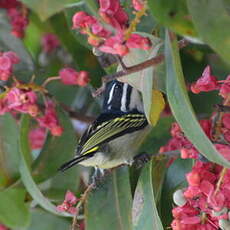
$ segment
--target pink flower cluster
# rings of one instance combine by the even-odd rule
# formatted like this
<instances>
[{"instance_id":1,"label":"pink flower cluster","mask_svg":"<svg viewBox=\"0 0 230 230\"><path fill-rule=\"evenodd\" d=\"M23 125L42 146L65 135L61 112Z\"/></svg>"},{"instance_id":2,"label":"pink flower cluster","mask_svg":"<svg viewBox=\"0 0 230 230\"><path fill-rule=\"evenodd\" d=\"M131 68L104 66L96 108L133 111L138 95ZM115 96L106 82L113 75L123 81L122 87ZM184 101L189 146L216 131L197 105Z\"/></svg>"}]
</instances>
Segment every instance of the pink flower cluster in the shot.
<instances>
[{"instance_id":1,"label":"pink flower cluster","mask_svg":"<svg viewBox=\"0 0 230 230\"><path fill-rule=\"evenodd\" d=\"M63 129L59 124L59 122L56 114L55 107L54 103L51 100L46 103L45 113L41 116L36 117L36 119L41 127L43 127L49 129L52 135L56 136L60 136L62 134L63 130Z\"/></svg>"},{"instance_id":2,"label":"pink flower cluster","mask_svg":"<svg viewBox=\"0 0 230 230\"><path fill-rule=\"evenodd\" d=\"M0 80L7 81L12 73L13 69L13 65L19 63L20 61L20 60L16 53L12 52L13 51L9 51L7 52L0 52Z\"/></svg>"},{"instance_id":3,"label":"pink flower cluster","mask_svg":"<svg viewBox=\"0 0 230 230\"><path fill-rule=\"evenodd\" d=\"M230 92L230 75L225 79L227 80L220 81L214 76L211 73L211 67L209 66L207 66L204 70L201 77L194 83L191 86L191 91L196 94L200 93L201 92L207 92L215 90L219 90L219 95L223 97L225 99L227 98Z\"/></svg>"},{"instance_id":4,"label":"pink flower cluster","mask_svg":"<svg viewBox=\"0 0 230 230\"><path fill-rule=\"evenodd\" d=\"M20 85L19 85L6 90L7 91L3 93L0 98L0 115L2 115L7 112L18 113L25 113L30 115L35 118L34 119L38 121L40 127L48 128L54 136L59 136L61 135L63 130L61 126L59 124L55 110L55 106L52 101L48 101L45 109L45 113L43 114L37 103L37 94L30 88L24 89L26 88L20 88Z\"/></svg>"},{"instance_id":5,"label":"pink flower cluster","mask_svg":"<svg viewBox=\"0 0 230 230\"><path fill-rule=\"evenodd\" d=\"M173 123L170 132L172 137L165 146L162 146L159 151L162 152L166 152L170 151L179 150L181 151L181 156L183 159L190 158L198 159L199 157L199 153L195 147L193 145L185 136L179 125L177 123ZM202 128L208 137L210 138L211 132L211 121L209 120L201 120L199 121Z\"/></svg>"},{"instance_id":6,"label":"pink flower cluster","mask_svg":"<svg viewBox=\"0 0 230 230\"><path fill-rule=\"evenodd\" d=\"M178 206L172 209L174 219L171 224L172 230L205 230L230 229L225 227L230 227L230 216L227 214L230 209L230 170L227 170L221 182L223 183L218 183L223 167L212 163L205 163L197 160L193 167L191 172L186 175L186 178L188 183L188 187L182 190L179 190L174 193L174 201Z\"/></svg>"},{"instance_id":7,"label":"pink flower cluster","mask_svg":"<svg viewBox=\"0 0 230 230\"><path fill-rule=\"evenodd\" d=\"M85 71L80 71L78 72L72 68L67 67L69 68L64 68L59 71L59 75L62 83L68 85L73 85L86 86L89 82L89 73Z\"/></svg>"},{"instance_id":8,"label":"pink flower cluster","mask_svg":"<svg viewBox=\"0 0 230 230\"><path fill-rule=\"evenodd\" d=\"M199 159L199 153L197 149L193 145L184 135L184 134L177 123L173 123L171 129L171 135L172 137L166 145L160 148L160 152L166 152L176 150L180 150L181 154L181 157L185 159L190 158ZM216 77L211 75L211 71L209 66L207 66L204 71L201 77L197 81L197 82L192 85L191 89L197 93L203 91L207 92L208 91L219 89L219 94L225 101L229 97L230 93L230 76L228 76L226 80L221 81L217 81ZM216 148L226 159L230 160L230 146L225 143L230 143L230 113L225 113L221 115L221 118L218 125L219 132L222 134L221 135L225 142L224 144L214 144ZM207 136L211 141L215 139L214 134L215 136L215 126L214 128L213 123L216 117L216 113L214 113L212 117L209 119L204 120L200 120L199 122L203 130Z\"/></svg>"},{"instance_id":9,"label":"pink flower cluster","mask_svg":"<svg viewBox=\"0 0 230 230\"><path fill-rule=\"evenodd\" d=\"M74 215L76 215L77 211L78 211L75 206L76 204L80 199L77 198L71 191L67 191L65 197L65 198L62 204L57 206L57 210L61 212L68 212Z\"/></svg>"},{"instance_id":10,"label":"pink flower cluster","mask_svg":"<svg viewBox=\"0 0 230 230\"><path fill-rule=\"evenodd\" d=\"M48 33L44 34L41 40L42 48L42 50L46 53L51 53L55 50L60 46L60 42L56 35L51 33Z\"/></svg>"},{"instance_id":11,"label":"pink flower cluster","mask_svg":"<svg viewBox=\"0 0 230 230\"><path fill-rule=\"evenodd\" d=\"M1 224L0 225L0 230L8 230L8 229L5 225Z\"/></svg>"},{"instance_id":12,"label":"pink flower cluster","mask_svg":"<svg viewBox=\"0 0 230 230\"><path fill-rule=\"evenodd\" d=\"M96 47L103 52L107 53L116 54L122 56L126 55L129 51L130 48L137 48L141 49L146 50L150 49L151 44L149 39L138 34L131 33L127 37L128 23L129 25L128 19L129 20L127 13L123 9L120 4L120 0L99 0L100 7L99 10L99 14L102 20L106 25L102 24L99 20L83 11L77 12L73 17L73 29L78 29L83 34L88 34L88 43ZM136 10L142 10L144 7L144 3L140 0L133 0L133 5Z\"/></svg>"},{"instance_id":13,"label":"pink flower cluster","mask_svg":"<svg viewBox=\"0 0 230 230\"><path fill-rule=\"evenodd\" d=\"M46 137L46 129L43 127L37 127L35 128L30 130L29 135L29 140L31 149L34 150L41 149L43 147Z\"/></svg>"},{"instance_id":14,"label":"pink flower cluster","mask_svg":"<svg viewBox=\"0 0 230 230\"><path fill-rule=\"evenodd\" d=\"M23 38L26 27L28 25L27 10L19 1L15 0L1 0L0 3L0 8L4 8L8 11L7 12L10 22L12 29L11 33L15 36L19 38Z\"/></svg>"}]
</instances>

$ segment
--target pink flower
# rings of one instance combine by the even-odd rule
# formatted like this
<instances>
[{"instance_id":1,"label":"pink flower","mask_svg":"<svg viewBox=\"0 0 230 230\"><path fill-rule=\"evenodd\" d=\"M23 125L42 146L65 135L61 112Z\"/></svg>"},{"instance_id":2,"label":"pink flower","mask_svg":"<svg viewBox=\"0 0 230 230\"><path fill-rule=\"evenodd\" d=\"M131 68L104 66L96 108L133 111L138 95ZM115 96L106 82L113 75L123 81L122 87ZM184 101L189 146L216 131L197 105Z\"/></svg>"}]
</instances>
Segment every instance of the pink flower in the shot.
<instances>
[{"instance_id":1,"label":"pink flower","mask_svg":"<svg viewBox=\"0 0 230 230\"><path fill-rule=\"evenodd\" d=\"M118 10L120 7L120 1L118 0L99 0L99 4L100 6L99 10L102 12L105 12L110 15L114 15Z\"/></svg>"},{"instance_id":2,"label":"pink flower","mask_svg":"<svg viewBox=\"0 0 230 230\"><path fill-rule=\"evenodd\" d=\"M61 212L68 212L74 215L76 215L76 214L78 210L74 207L73 207L79 200L71 191L67 191L65 197L65 198L62 204L57 206L57 210Z\"/></svg>"},{"instance_id":3,"label":"pink flower","mask_svg":"<svg viewBox=\"0 0 230 230\"><path fill-rule=\"evenodd\" d=\"M64 68L59 71L59 75L63 84L70 85L75 85L86 86L89 82L89 76L88 72L84 71L77 72L72 68Z\"/></svg>"},{"instance_id":4,"label":"pink flower","mask_svg":"<svg viewBox=\"0 0 230 230\"><path fill-rule=\"evenodd\" d=\"M199 158L199 153L196 149L192 147L188 148L184 148L182 147L180 151L181 153L181 157L182 159L186 159L190 158L197 159Z\"/></svg>"},{"instance_id":5,"label":"pink flower","mask_svg":"<svg viewBox=\"0 0 230 230\"><path fill-rule=\"evenodd\" d=\"M10 19L10 23L12 27L12 29L11 33L15 36L19 38L23 38L24 37L24 33L25 29L28 24L28 20L27 18L20 8L9 8L7 12Z\"/></svg>"},{"instance_id":6,"label":"pink flower","mask_svg":"<svg viewBox=\"0 0 230 230\"><path fill-rule=\"evenodd\" d=\"M143 9L145 5L143 0L132 0L132 2L133 8L137 11L139 11Z\"/></svg>"},{"instance_id":7,"label":"pink flower","mask_svg":"<svg viewBox=\"0 0 230 230\"><path fill-rule=\"evenodd\" d=\"M85 86L89 83L89 73L85 71L80 71L79 74L77 81L77 84L84 87Z\"/></svg>"},{"instance_id":8,"label":"pink flower","mask_svg":"<svg viewBox=\"0 0 230 230\"><path fill-rule=\"evenodd\" d=\"M129 51L128 47L124 44L123 43L123 38L119 35L108 38L104 43L104 44L99 47L99 50L106 53L117 54L121 56L122 56L126 55Z\"/></svg>"},{"instance_id":9,"label":"pink flower","mask_svg":"<svg viewBox=\"0 0 230 230\"><path fill-rule=\"evenodd\" d=\"M60 42L56 35L51 33L46 33L48 34L43 35L41 42L42 44L42 48L44 52L49 53L50 53L56 49L60 46Z\"/></svg>"},{"instance_id":10,"label":"pink flower","mask_svg":"<svg viewBox=\"0 0 230 230\"><path fill-rule=\"evenodd\" d=\"M86 12L80 11L76 13L75 13L72 19L73 25L73 29L84 28L90 27L94 24L97 23L97 20L93 17L89 15Z\"/></svg>"},{"instance_id":11,"label":"pink flower","mask_svg":"<svg viewBox=\"0 0 230 230\"><path fill-rule=\"evenodd\" d=\"M11 52L13 51L10 51L6 52L0 53L0 80L7 81L12 73L13 68L13 64L15 64L19 63L20 60L16 54L17 53Z\"/></svg>"},{"instance_id":12,"label":"pink flower","mask_svg":"<svg viewBox=\"0 0 230 230\"><path fill-rule=\"evenodd\" d=\"M212 124L211 120L200 120L199 122L203 130L207 136L207 137L211 138L211 132Z\"/></svg>"},{"instance_id":13,"label":"pink flower","mask_svg":"<svg viewBox=\"0 0 230 230\"><path fill-rule=\"evenodd\" d=\"M0 70L7 70L12 68L12 63L9 57L5 56L1 56L0 59Z\"/></svg>"},{"instance_id":14,"label":"pink flower","mask_svg":"<svg viewBox=\"0 0 230 230\"><path fill-rule=\"evenodd\" d=\"M230 146L229 145L219 144L215 144L216 149L218 150L220 154L226 158L228 160L230 160Z\"/></svg>"},{"instance_id":15,"label":"pink flower","mask_svg":"<svg viewBox=\"0 0 230 230\"><path fill-rule=\"evenodd\" d=\"M220 88L219 95L220 95L224 98L226 99L228 96L230 92L230 76L229 74L225 81L221 86Z\"/></svg>"},{"instance_id":16,"label":"pink flower","mask_svg":"<svg viewBox=\"0 0 230 230\"><path fill-rule=\"evenodd\" d=\"M193 216L191 217L186 217L182 219L181 223L184 224L197 224L201 222L201 218L198 216Z\"/></svg>"},{"instance_id":17,"label":"pink flower","mask_svg":"<svg viewBox=\"0 0 230 230\"><path fill-rule=\"evenodd\" d=\"M0 99L0 115L4 115L5 113L9 111L9 110L6 105L5 102L5 100L4 99Z\"/></svg>"},{"instance_id":18,"label":"pink flower","mask_svg":"<svg viewBox=\"0 0 230 230\"><path fill-rule=\"evenodd\" d=\"M8 230L8 229L5 225L1 224L0 225L0 230Z\"/></svg>"},{"instance_id":19,"label":"pink flower","mask_svg":"<svg viewBox=\"0 0 230 230\"><path fill-rule=\"evenodd\" d=\"M191 172L187 174L186 173L186 178L190 186L198 186L200 183L200 178L201 180L199 173L194 171Z\"/></svg>"},{"instance_id":20,"label":"pink flower","mask_svg":"<svg viewBox=\"0 0 230 230\"><path fill-rule=\"evenodd\" d=\"M35 128L31 130L30 130L29 134L29 138L31 149L35 150L36 149L41 149L43 146L45 141L46 135L46 129L43 127L38 127L36 128Z\"/></svg>"},{"instance_id":21,"label":"pink flower","mask_svg":"<svg viewBox=\"0 0 230 230\"><path fill-rule=\"evenodd\" d=\"M36 117L36 119L41 127L43 127L48 128L51 132L52 135L57 136L61 136L63 131L63 129L59 124L55 109L55 107L52 101L49 101L47 104L46 108L45 113L44 115L40 117Z\"/></svg>"},{"instance_id":22,"label":"pink flower","mask_svg":"<svg viewBox=\"0 0 230 230\"><path fill-rule=\"evenodd\" d=\"M138 34L131 34L131 35L128 39L126 43L126 44L128 47L129 48L137 48L145 50L147 50L151 48L151 43L149 39Z\"/></svg>"},{"instance_id":23,"label":"pink flower","mask_svg":"<svg viewBox=\"0 0 230 230\"><path fill-rule=\"evenodd\" d=\"M193 83L191 87L191 91L196 94L200 93L201 92L208 92L214 90L219 89L219 86L216 77L215 77L211 75L211 71L210 66L207 66L202 74L202 76L195 82L197 83Z\"/></svg>"},{"instance_id":24,"label":"pink flower","mask_svg":"<svg viewBox=\"0 0 230 230\"><path fill-rule=\"evenodd\" d=\"M29 90L27 91L19 89L15 87L13 87L7 94L5 98L4 99L5 107L7 107L7 109L12 110L23 113L27 113L31 115L32 116L37 116L39 109L37 105L36 104L37 100L37 96L36 95L33 91Z\"/></svg>"},{"instance_id":25,"label":"pink flower","mask_svg":"<svg viewBox=\"0 0 230 230\"><path fill-rule=\"evenodd\" d=\"M7 51L9 52L4 52L3 55L4 56L9 58L13 64L18 64L20 61L20 59L15 52L11 51Z\"/></svg>"},{"instance_id":26,"label":"pink flower","mask_svg":"<svg viewBox=\"0 0 230 230\"><path fill-rule=\"evenodd\" d=\"M218 192L216 195L213 191L213 193L211 193L208 197L207 201L210 206L216 211L219 211L224 207L225 203L225 197L223 193L222 192Z\"/></svg>"},{"instance_id":27,"label":"pink flower","mask_svg":"<svg viewBox=\"0 0 230 230\"><path fill-rule=\"evenodd\" d=\"M225 113L222 117L222 124L223 124L225 128L230 129L230 113Z\"/></svg>"}]
</instances>

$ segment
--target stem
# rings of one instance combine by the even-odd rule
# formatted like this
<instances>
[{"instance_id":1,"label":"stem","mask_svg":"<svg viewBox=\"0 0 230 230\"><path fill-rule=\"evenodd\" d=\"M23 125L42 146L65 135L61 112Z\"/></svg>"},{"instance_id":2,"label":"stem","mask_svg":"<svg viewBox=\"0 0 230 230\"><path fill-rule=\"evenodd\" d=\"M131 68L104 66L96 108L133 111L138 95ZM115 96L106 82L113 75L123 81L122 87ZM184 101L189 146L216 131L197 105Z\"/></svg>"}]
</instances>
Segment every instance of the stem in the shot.
<instances>
[{"instance_id":1,"label":"stem","mask_svg":"<svg viewBox=\"0 0 230 230\"><path fill-rule=\"evenodd\" d=\"M36 77L36 76L37 75L33 74L30 80L30 83L33 83Z\"/></svg>"},{"instance_id":2,"label":"stem","mask_svg":"<svg viewBox=\"0 0 230 230\"><path fill-rule=\"evenodd\" d=\"M139 11L136 11L135 14L135 18L132 20L130 25L128 29L126 30L125 35L125 40L126 40L131 36L132 32L136 31L136 27L137 25L140 21L141 17L145 15L146 14L147 6L147 1L144 1L143 4L144 4L143 8Z\"/></svg>"},{"instance_id":3,"label":"stem","mask_svg":"<svg viewBox=\"0 0 230 230\"><path fill-rule=\"evenodd\" d=\"M163 62L165 57L163 56L165 55L161 54L157 56L138 64L134 65L130 67L123 67L123 70L117 72L113 74L106 75L103 77L102 78L103 83L101 87L96 90L93 94L94 97L100 95L105 89L105 83L124 76L127 75L140 71L152 66L155 66ZM185 39L183 39L178 42L178 44L179 48L183 48L189 44L189 42Z\"/></svg>"},{"instance_id":4,"label":"stem","mask_svg":"<svg viewBox=\"0 0 230 230\"><path fill-rule=\"evenodd\" d=\"M221 184L222 184L224 177L227 172L227 168L224 167L221 172L220 175L219 179L216 185L216 190L215 188L214 196L219 192Z\"/></svg>"},{"instance_id":5,"label":"stem","mask_svg":"<svg viewBox=\"0 0 230 230\"><path fill-rule=\"evenodd\" d=\"M215 122L214 121L214 126L213 130L214 130L212 137L213 142L214 141L218 141L218 140L222 134L221 128L222 126L222 118L224 114L227 111L224 111L224 107L225 109L229 107L230 97L230 95L228 95L228 97L224 100L223 105L218 105L218 109L219 109L221 110L217 112L217 118Z\"/></svg>"},{"instance_id":6,"label":"stem","mask_svg":"<svg viewBox=\"0 0 230 230\"><path fill-rule=\"evenodd\" d=\"M93 182L92 184L89 185L82 195L80 200L76 207L76 209L79 210L82 205L83 205L86 200L89 193L94 187L95 186ZM78 230L78 226L77 222L78 210L77 213L75 216L74 216L71 230Z\"/></svg>"},{"instance_id":7,"label":"stem","mask_svg":"<svg viewBox=\"0 0 230 230\"><path fill-rule=\"evenodd\" d=\"M61 79L60 76L53 76L55 77L50 77L45 80L42 85L42 87L44 87L49 83L52 81L56 80L60 80Z\"/></svg>"},{"instance_id":8,"label":"stem","mask_svg":"<svg viewBox=\"0 0 230 230\"><path fill-rule=\"evenodd\" d=\"M80 113L71 109L71 108L62 103L61 104L62 108L67 112L68 112L71 118L84 122L89 123L93 122L96 118L95 117L83 115Z\"/></svg>"}]
</instances>

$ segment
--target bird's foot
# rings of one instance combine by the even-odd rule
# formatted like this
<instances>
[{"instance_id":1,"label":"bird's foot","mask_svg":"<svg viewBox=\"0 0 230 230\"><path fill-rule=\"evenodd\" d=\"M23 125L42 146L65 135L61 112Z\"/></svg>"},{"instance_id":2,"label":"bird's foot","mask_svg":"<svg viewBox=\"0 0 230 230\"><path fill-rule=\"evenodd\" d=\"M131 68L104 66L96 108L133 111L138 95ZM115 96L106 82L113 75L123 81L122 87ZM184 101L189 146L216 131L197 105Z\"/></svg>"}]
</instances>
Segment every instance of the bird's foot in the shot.
<instances>
[{"instance_id":1,"label":"bird's foot","mask_svg":"<svg viewBox=\"0 0 230 230\"><path fill-rule=\"evenodd\" d=\"M147 162L151 160L151 155L150 155L146 153L141 153L137 155L133 158L134 162L134 166L138 168L140 168L144 166Z\"/></svg>"},{"instance_id":2,"label":"bird's foot","mask_svg":"<svg viewBox=\"0 0 230 230\"><path fill-rule=\"evenodd\" d=\"M96 167L94 167L94 172L92 176L90 181L94 186L94 188L98 187L98 185L102 183L103 180L107 174L107 170Z\"/></svg>"}]
</instances>

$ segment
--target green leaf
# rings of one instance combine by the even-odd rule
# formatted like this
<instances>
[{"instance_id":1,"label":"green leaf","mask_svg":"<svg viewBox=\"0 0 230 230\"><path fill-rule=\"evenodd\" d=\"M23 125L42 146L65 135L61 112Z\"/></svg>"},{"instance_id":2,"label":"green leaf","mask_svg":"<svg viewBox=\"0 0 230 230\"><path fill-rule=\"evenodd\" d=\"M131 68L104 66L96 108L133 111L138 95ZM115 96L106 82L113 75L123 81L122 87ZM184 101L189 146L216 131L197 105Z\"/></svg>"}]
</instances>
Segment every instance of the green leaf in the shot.
<instances>
[{"instance_id":1,"label":"green leaf","mask_svg":"<svg viewBox=\"0 0 230 230\"><path fill-rule=\"evenodd\" d=\"M100 230L104 229L117 230L131 230L131 204L132 200L131 193L129 178L128 167L120 167L112 172L111 174L106 176L98 187L90 193L86 205L85 210L85 214L86 230Z\"/></svg>"},{"instance_id":2,"label":"green leaf","mask_svg":"<svg viewBox=\"0 0 230 230\"><path fill-rule=\"evenodd\" d=\"M156 73L156 67L148 67L150 68L122 77L118 80L128 83L140 91L141 91L143 99L144 109L147 118L150 124L155 125L159 114L159 109L161 108L163 103L159 104L159 100L155 100L156 94L152 89L158 89L155 78L157 78ZM139 49L131 49L128 55L123 58L123 62L129 67L140 63L156 56L162 44L158 38L146 33L138 33L143 36L147 37L151 40L153 48L147 51ZM152 114L153 111L157 112L157 114ZM118 70L122 69L119 65ZM159 94L157 94L159 99Z\"/></svg>"},{"instance_id":3,"label":"green leaf","mask_svg":"<svg viewBox=\"0 0 230 230\"><path fill-rule=\"evenodd\" d=\"M189 15L185 0L169 0L171 1L165 0L148 0L148 3L152 13L155 18L162 24L170 28L176 32L183 35L194 36L196 36L196 32L193 25L192 21ZM199 9L203 9L200 6L199 7Z\"/></svg>"},{"instance_id":4,"label":"green leaf","mask_svg":"<svg viewBox=\"0 0 230 230\"><path fill-rule=\"evenodd\" d=\"M45 198L37 186L32 177L30 172L30 168L28 164L27 165L26 157L29 153L28 152L29 147L28 140L28 136L30 117L27 115L23 115L21 120L20 129L19 143L20 147L21 159L19 169L21 175L21 179L27 190L33 199L42 207L46 210L54 214L62 216L71 216L70 214L66 213L61 213L57 211L56 210L56 206L51 203L47 198Z\"/></svg>"},{"instance_id":5,"label":"green leaf","mask_svg":"<svg viewBox=\"0 0 230 230\"><path fill-rule=\"evenodd\" d=\"M190 172L191 171L192 165L192 159L186 159L186 160L178 158L167 168L167 172L166 173L162 191L161 201L160 206L160 215L165 228L166 229L170 224L172 220L172 213L171 211L173 207L173 194L177 189L185 187L187 185L185 177L186 173Z\"/></svg>"},{"instance_id":6,"label":"green leaf","mask_svg":"<svg viewBox=\"0 0 230 230\"><path fill-rule=\"evenodd\" d=\"M165 52L167 75L167 95L170 107L176 119L186 136L203 155L209 160L225 166L226 167L230 167L230 162L229 162L217 152L217 151L200 126L193 111L186 89L178 50L177 42L176 38L171 42L169 38L169 34L166 32L165 48Z\"/></svg>"},{"instance_id":7,"label":"green leaf","mask_svg":"<svg viewBox=\"0 0 230 230\"><path fill-rule=\"evenodd\" d=\"M25 205L24 201L26 192L22 189L18 189L12 188L13 189L9 189L0 192L0 222L10 228L19 227L24 227L29 225L30 219L30 214L27 205Z\"/></svg>"},{"instance_id":8,"label":"green leaf","mask_svg":"<svg viewBox=\"0 0 230 230\"><path fill-rule=\"evenodd\" d=\"M22 0L23 3L28 7L38 14L42 21L44 21L50 17L63 9L69 4L79 2L79 0L40 0Z\"/></svg>"},{"instance_id":9,"label":"green leaf","mask_svg":"<svg viewBox=\"0 0 230 230\"><path fill-rule=\"evenodd\" d=\"M153 188L155 199L156 204L158 205L159 201L160 202L162 190L163 185L165 177L165 176L167 169L166 165L168 161L168 159L160 160L156 159L152 161L152 180Z\"/></svg>"},{"instance_id":10,"label":"green leaf","mask_svg":"<svg viewBox=\"0 0 230 230\"><path fill-rule=\"evenodd\" d=\"M217 0L187 0L188 6L190 12L195 26L202 40L211 46L229 65L230 63L230 30L228 29L230 24L230 15L227 9L223 0L215 1Z\"/></svg>"},{"instance_id":11,"label":"green leaf","mask_svg":"<svg viewBox=\"0 0 230 230\"><path fill-rule=\"evenodd\" d=\"M133 229L136 230L143 229L148 230L152 230L154 225L154 229L161 230L163 230L163 228L156 206L153 188L153 180L152 161L151 161L144 167L139 178L139 179L134 196L133 207L133 214L132 212L133 220Z\"/></svg>"},{"instance_id":12,"label":"green leaf","mask_svg":"<svg viewBox=\"0 0 230 230\"><path fill-rule=\"evenodd\" d=\"M64 112L59 106L57 110L59 121L64 130L63 134L59 137L52 136L50 133L48 136L44 146L40 154L34 163L33 168L33 174L36 181L43 181L58 173L56 172L60 166L67 161L73 158L75 151L77 141L76 139L76 135L71 122L69 118L65 112Z\"/></svg>"},{"instance_id":13,"label":"green leaf","mask_svg":"<svg viewBox=\"0 0 230 230\"><path fill-rule=\"evenodd\" d=\"M18 127L15 119L8 113L7 114L0 116L0 172L1 170L0 177L0 187L3 187L11 182L16 179L19 173L19 159L20 157L18 147Z\"/></svg>"},{"instance_id":14,"label":"green leaf","mask_svg":"<svg viewBox=\"0 0 230 230\"><path fill-rule=\"evenodd\" d=\"M11 28L7 20L5 15L1 12L0 13L0 46L1 50L6 51L14 51L20 58L20 63L15 65L14 68L14 72L17 76L20 75L20 76L24 81L25 77L31 76L34 70L34 64L32 58L28 52L22 41L11 34Z\"/></svg>"},{"instance_id":15,"label":"green leaf","mask_svg":"<svg viewBox=\"0 0 230 230\"><path fill-rule=\"evenodd\" d=\"M53 229L58 230L69 230L71 224L70 223L70 222L65 219L51 214L44 211L40 209L32 209L31 212L32 218L31 223L29 227L25 229L19 229L21 230L49 230ZM14 229L17 230L19 230L18 229Z\"/></svg>"}]
</instances>

